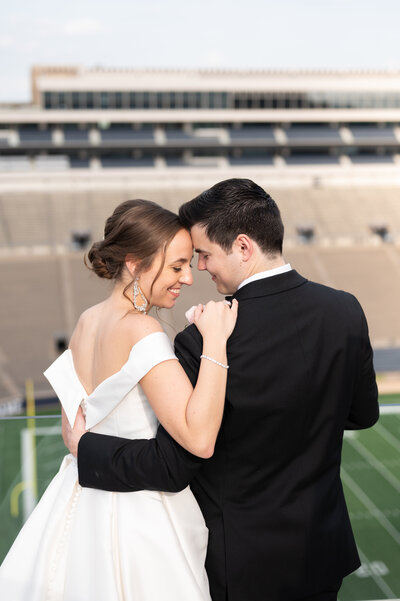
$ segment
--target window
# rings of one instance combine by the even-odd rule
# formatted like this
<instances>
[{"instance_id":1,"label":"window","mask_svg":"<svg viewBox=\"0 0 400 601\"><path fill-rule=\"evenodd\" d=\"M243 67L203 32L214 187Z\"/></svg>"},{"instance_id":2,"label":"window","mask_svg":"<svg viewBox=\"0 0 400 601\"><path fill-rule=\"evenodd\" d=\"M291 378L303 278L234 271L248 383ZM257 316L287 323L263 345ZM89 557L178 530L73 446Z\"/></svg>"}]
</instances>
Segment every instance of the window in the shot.
<instances>
[{"instance_id":1,"label":"window","mask_svg":"<svg viewBox=\"0 0 400 601\"><path fill-rule=\"evenodd\" d=\"M72 108L75 109L79 109L80 107L79 97L79 93L77 92L73 92L72 95Z\"/></svg>"},{"instance_id":2,"label":"window","mask_svg":"<svg viewBox=\"0 0 400 601\"><path fill-rule=\"evenodd\" d=\"M86 95L86 107L89 109L93 109L94 107L94 100L93 93L91 92L87 92Z\"/></svg>"},{"instance_id":3,"label":"window","mask_svg":"<svg viewBox=\"0 0 400 601\"><path fill-rule=\"evenodd\" d=\"M101 92L100 95L100 108L103 109L107 109L109 106L109 97L107 92Z\"/></svg>"},{"instance_id":4,"label":"window","mask_svg":"<svg viewBox=\"0 0 400 601\"><path fill-rule=\"evenodd\" d=\"M42 106L43 104L45 108L48 109L52 108L51 101L51 93L49 92L44 92L44 94L42 94Z\"/></svg>"}]
</instances>

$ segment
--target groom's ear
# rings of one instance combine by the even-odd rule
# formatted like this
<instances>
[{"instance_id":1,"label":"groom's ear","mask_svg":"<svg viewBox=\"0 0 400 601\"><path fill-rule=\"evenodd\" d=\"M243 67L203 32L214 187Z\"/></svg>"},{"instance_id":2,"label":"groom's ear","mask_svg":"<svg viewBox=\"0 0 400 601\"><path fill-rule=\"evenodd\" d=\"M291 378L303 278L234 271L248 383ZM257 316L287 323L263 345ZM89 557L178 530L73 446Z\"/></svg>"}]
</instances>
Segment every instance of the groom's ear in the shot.
<instances>
[{"instance_id":1,"label":"groom's ear","mask_svg":"<svg viewBox=\"0 0 400 601\"><path fill-rule=\"evenodd\" d=\"M245 262L249 260L252 256L254 251L254 247L253 242L246 234L239 234L236 238L234 242L234 246L241 256L241 260Z\"/></svg>"}]
</instances>

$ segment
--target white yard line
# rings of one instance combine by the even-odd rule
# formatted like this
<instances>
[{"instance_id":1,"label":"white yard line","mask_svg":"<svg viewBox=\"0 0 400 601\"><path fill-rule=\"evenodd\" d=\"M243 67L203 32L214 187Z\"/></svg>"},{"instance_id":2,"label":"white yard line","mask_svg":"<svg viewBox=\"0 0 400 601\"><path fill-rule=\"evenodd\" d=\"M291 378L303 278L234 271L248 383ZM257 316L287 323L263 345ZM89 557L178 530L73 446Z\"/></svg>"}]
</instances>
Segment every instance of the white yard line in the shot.
<instances>
[{"instance_id":1,"label":"white yard line","mask_svg":"<svg viewBox=\"0 0 400 601\"><path fill-rule=\"evenodd\" d=\"M378 422L374 427L374 431L378 432L382 437L397 450L400 451L400 441L386 428L381 424Z\"/></svg>"},{"instance_id":2,"label":"white yard line","mask_svg":"<svg viewBox=\"0 0 400 601\"><path fill-rule=\"evenodd\" d=\"M358 440L354 438L350 438L346 441L357 450L359 454L363 456L380 474L399 494L400 492L400 480L389 471L384 464L380 461Z\"/></svg>"},{"instance_id":3,"label":"white yard line","mask_svg":"<svg viewBox=\"0 0 400 601\"><path fill-rule=\"evenodd\" d=\"M379 409L380 415L391 414L400 414L400 404L395 404L397 405L380 405Z\"/></svg>"},{"instance_id":4,"label":"white yard line","mask_svg":"<svg viewBox=\"0 0 400 601\"><path fill-rule=\"evenodd\" d=\"M341 477L343 481L353 493L370 512L397 544L400 544L400 533L392 524L381 511L358 485L347 473L343 467L341 469Z\"/></svg>"},{"instance_id":5,"label":"white yard line","mask_svg":"<svg viewBox=\"0 0 400 601\"><path fill-rule=\"evenodd\" d=\"M386 583L380 575L376 574L371 569L371 576L380 590L387 596L387 599L391 599L395 597L395 593L392 590ZM370 564L370 560L366 557L365 553L361 550L359 546L357 545L358 550L362 563Z\"/></svg>"}]
</instances>

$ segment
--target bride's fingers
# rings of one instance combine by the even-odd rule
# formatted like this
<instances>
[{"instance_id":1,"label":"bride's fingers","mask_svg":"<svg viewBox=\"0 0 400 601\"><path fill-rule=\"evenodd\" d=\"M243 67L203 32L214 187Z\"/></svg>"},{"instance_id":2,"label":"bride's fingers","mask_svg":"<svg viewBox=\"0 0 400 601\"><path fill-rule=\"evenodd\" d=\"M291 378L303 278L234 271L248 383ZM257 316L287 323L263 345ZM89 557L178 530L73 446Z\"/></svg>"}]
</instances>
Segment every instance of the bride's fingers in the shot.
<instances>
[{"instance_id":1,"label":"bride's fingers","mask_svg":"<svg viewBox=\"0 0 400 601\"><path fill-rule=\"evenodd\" d=\"M233 298L230 310L234 315L236 320L237 317L238 311L238 302L235 298L234 300Z\"/></svg>"},{"instance_id":2,"label":"bride's fingers","mask_svg":"<svg viewBox=\"0 0 400 601\"><path fill-rule=\"evenodd\" d=\"M194 315L194 323L196 323L200 317L203 312L204 308L202 304L200 304L195 308Z\"/></svg>"},{"instance_id":3,"label":"bride's fingers","mask_svg":"<svg viewBox=\"0 0 400 601\"><path fill-rule=\"evenodd\" d=\"M86 423L85 418L83 414L82 409L83 408L79 407L74 424L74 431L81 431L86 429Z\"/></svg>"}]
</instances>

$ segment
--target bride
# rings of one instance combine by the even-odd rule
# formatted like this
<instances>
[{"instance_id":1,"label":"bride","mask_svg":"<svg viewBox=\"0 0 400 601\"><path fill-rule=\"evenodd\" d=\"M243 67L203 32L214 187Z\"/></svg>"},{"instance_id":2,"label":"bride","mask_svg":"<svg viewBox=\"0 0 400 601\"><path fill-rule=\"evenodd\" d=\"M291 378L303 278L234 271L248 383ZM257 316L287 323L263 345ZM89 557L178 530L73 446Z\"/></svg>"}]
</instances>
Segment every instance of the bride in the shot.
<instances>
[{"instance_id":1,"label":"bride","mask_svg":"<svg viewBox=\"0 0 400 601\"><path fill-rule=\"evenodd\" d=\"M159 422L188 451L205 459L211 456L222 419L227 371L226 342L233 330L237 315L237 301L231 308L225 303L211 302L195 309L195 323L203 337L203 353L198 380L194 390L175 356L170 342L157 320L147 314L152 306L172 308L184 285L193 283L190 264L193 250L191 238L175 214L149 201L133 200L120 204L106 222L103 240L94 244L88 254L91 269L100 277L114 280L111 294L105 301L86 310L79 319L67 350L44 373L61 401L63 418L73 425L80 406L86 415L86 427L94 432L130 438L153 438ZM189 488L177 493L145 492L116 493L79 487L75 457L67 454L59 470L20 533L0 568L0 599L11 601L211 601L204 565L208 533L201 513Z\"/></svg>"}]
</instances>

